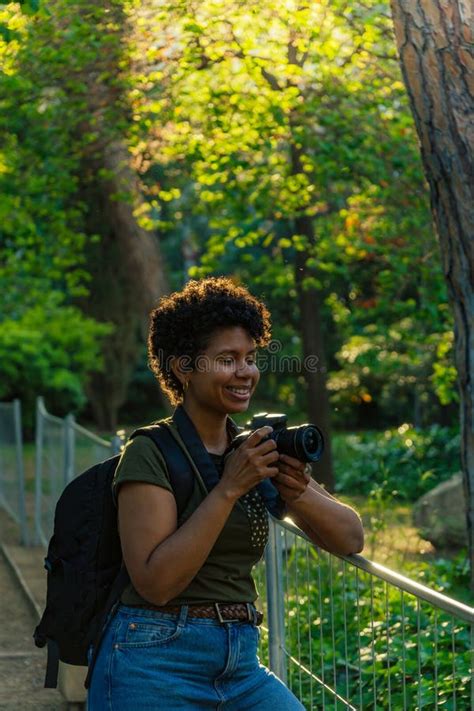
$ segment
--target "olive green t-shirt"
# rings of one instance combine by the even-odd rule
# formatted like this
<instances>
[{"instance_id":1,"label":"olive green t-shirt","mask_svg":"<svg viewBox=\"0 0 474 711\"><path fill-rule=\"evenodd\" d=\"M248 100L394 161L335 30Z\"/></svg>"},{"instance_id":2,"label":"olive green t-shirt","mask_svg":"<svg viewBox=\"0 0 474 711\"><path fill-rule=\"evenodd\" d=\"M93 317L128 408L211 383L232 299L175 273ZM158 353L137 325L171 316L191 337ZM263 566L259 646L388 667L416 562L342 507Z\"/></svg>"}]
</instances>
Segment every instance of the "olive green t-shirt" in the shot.
<instances>
[{"instance_id":1,"label":"olive green t-shirt","mask_svg":"<svg viewBox=\"0 0 474 711\"><path fill-rule=\"evenodd\" d=\"M168 604L190 604L216 602L255 602L258 595L251 572L254 565L261 559L268 537L268 514L258 491L253 489L236 502L206 561L185 590L171 600ZM146 436L137 436L126 445L113 479L113 495L116 500L119 485L126 481L140 481L160 486L172 492L172 488L164 459L154 442ZM193 461L194 483L191 496L177 523L179 527L188 519L208 494L205 484ZM141 604L146 602L130 583L120 597L123 604ZM223 465L222 456L210 454L221 476ZM179 442L185 447L184 442L173 428Z\"/></svg>"}]
</instances>

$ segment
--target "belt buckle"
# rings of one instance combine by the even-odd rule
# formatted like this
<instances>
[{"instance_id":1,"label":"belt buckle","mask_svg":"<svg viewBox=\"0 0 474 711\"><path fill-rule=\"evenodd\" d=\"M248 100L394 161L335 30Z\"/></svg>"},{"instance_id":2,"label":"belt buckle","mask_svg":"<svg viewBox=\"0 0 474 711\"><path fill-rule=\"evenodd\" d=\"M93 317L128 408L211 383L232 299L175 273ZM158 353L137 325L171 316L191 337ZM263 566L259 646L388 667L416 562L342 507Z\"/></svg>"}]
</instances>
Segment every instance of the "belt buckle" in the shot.
<instances>
[{"instance_id":1,"label":"belt buckle","mask_svg":"<svg viewBox=\"0 0 474 711\"><path fill-rule=\"evenodd\" d=\"M248 621L255 625L256 625L257 615L257 611L255 607L249 603L247 601L246 605L248 617Z\"/></svg>"},{"instance_id":2,"label":"belt buckle","mask_svg":"<svg viewBox=\"0 0 474 711\"><path fill-rule=\"evenodd\" d=\"M256 607L250 603L246 603L249 619L255 626L259 626L263 620L263 614L259 611L258 611Z\"/></svg>"},{"instance_id":3,"label":"belt buckle","mask_svg":"<svg viewBox=\"0 0 474 711\"><path fill-rule=\"evenodd\" d=\"M224 619L221 612L219 608L219 605L224 603L219 603L215 602L214 605L218 619L221 624L235 622L240 622L241 620L237 618L231 619Z\"/></svg>"}]
</instances>

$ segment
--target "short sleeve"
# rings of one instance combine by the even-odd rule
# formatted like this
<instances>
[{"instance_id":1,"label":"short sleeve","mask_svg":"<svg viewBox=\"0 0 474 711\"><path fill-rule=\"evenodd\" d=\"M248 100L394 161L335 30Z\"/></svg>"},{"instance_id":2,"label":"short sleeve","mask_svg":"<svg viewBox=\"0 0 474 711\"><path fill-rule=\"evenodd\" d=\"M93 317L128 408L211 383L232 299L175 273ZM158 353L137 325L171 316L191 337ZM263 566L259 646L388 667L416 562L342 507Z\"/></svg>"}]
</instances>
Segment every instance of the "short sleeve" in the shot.
<instances>
[{"instance_id":1,"label":"short sleeve","mask_svg":"<svg viewBox=\"0 0 474 711\"><path fill-rule=\"evenodd\" d=\"M118 490L121 484L129 481L150 483L166 489L173 493L164 458L155 443L148 437L139 435L127 443L117 466L112 484L112 491L114 502L117 503Z\"/></svg>"}]
</instances>

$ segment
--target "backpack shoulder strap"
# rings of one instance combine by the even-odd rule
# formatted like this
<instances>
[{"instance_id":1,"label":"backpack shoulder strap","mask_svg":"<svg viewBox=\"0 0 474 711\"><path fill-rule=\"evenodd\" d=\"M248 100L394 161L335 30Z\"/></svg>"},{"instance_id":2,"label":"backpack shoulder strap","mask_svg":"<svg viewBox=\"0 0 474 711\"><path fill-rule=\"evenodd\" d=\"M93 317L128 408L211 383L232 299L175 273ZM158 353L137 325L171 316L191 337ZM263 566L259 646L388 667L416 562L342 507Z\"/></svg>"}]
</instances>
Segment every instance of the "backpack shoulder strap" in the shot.
<instances>
[{"instance_id":1,"label":"backpack shoulder strap","mask_svg":"<svg viewBox=\"0 0 474 711\"><path fill-rule=\"evenodd\" d=\"M140 428L131 433L130 440L138 435L150 437L153 441L160 451L166 463L171 484L177 503L178 516L183 512L193 491L194 475L190 463L183 451L181 447L171 433L165 423L157 423L149 426Z\"/></svg>"}]
</instances>

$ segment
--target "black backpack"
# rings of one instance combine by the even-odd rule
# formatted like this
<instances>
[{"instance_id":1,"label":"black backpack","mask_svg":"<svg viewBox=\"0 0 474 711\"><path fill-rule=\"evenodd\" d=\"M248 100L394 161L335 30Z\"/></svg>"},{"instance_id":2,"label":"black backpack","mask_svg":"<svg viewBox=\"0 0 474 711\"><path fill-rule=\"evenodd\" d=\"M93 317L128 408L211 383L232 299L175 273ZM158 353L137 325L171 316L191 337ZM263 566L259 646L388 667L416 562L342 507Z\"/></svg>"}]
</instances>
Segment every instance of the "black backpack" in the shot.
<instances>
[{"instance_id":1,"label":"black backpack","mask_svg":"<svg viewBox=\"0 0 474 711\"><path fill-rule=\"evenodd\" d=\"M93 643L94 653L85 684L87 688L95 659L107 621L118 604L120 596L129 581L129 577L122 563L122 556L117 524L117 512L112 496L112 480L121 455L117 455L91 467L68 484L57 502L54 520L54 532L49 544L45 564L47 572L47 597L46 608L33 636L37 647L48 646L48 654L45 687L56 688L59 660L69 664L87 666L87 649ZM165 424L157 424L136 430L131 436L144 435L152 439L165 459L177 505L178 515L182 513L192 493L194 476L188 459Z\"/></svg>"}]
</instances>

